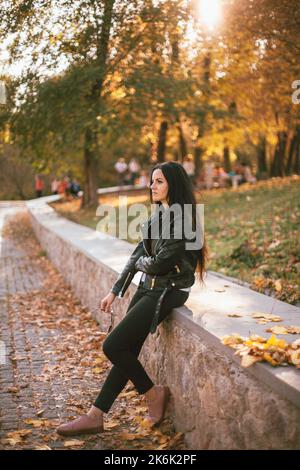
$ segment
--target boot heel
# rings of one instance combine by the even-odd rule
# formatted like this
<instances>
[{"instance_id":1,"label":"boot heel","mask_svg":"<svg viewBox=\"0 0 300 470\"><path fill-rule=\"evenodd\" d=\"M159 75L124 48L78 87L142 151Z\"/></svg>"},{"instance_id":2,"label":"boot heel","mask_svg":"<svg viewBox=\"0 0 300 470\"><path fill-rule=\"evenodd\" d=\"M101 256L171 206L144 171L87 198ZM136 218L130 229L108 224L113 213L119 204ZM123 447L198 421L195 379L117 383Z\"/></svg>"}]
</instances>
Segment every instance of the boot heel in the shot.
<instances>
[{"instance_id":1,"label":"boot heel","mask_svg":"<svg viewBox=\"0 0 300 470\"><path fill-rule=\"evenodd\" d=\"M169 387L165 386L157 386L157 398L151 401L148 401L148 407L149 411L148 416L146 419L152 426L156 426L161 422L164 417L165 413L169 400L170 395L170 391Z\"/></svg>"},{"instance_id":2,"label":"boot heel","mask_svg":"<svg viewBox=\"0 0 300 470\"><path fill-rule=\"evenodd\" d=\"M154 425L156 426L160 424L163 420L165 416L165 414L169 401L170 395L170 391L169 387L165 386L164 387L164 396L162 412L160 419Z\"/></svg>"}]
</instances>

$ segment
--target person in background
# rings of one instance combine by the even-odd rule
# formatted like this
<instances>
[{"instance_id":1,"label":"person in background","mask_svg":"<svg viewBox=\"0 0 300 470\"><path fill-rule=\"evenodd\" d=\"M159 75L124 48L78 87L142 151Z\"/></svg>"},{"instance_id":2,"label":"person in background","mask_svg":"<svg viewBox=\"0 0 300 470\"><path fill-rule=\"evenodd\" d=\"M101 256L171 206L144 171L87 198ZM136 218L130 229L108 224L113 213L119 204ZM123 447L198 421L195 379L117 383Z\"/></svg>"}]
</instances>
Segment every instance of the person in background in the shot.
<instances>
[{"instance_id":1,"label":"person in background","mask_svg":"<svg viewBox=\"0 0 300 470\"><path fill-rule=\"evenodd\" d=\"M205 171L203 167L202 170L201 168L197 177L195 175L195 189L205 189Z\"/></svg>"},{"instance_id":2,"label":"person in background","mask_svg":"<svg viewBox=\"0 0 300 470\"><path fill-rule=\"evenodd\" d=\"M141 170L139 180L139 185L142 186L146 187L148 184L148 179L147 174L145 170Z\"/></svg>"},{"instance_id":3,"label":"person in background","mask_svg":"<svg viewBox=\"0 0 300 470\"><path fill-rule=\"evenodd\" d=\"M36 175L35 178L35 185L36 197L41 197L44 187L44 183L40 175Z\"/></svg>"},{"instance_id":4,"label":"person in background","mask_svg":"<svg viewBox=\"0 0 300 470\"><path fill-rule=\"evenodd\" d=\"M63 178L59 181L58 192L62 197L65 197L66 186L66 182L64 178Z\"/></svg>"},{"instance_id":5,"label":"person in background","mask_svg":"<svg viewBox=\"0 0 300 470\"><path fill-rule=\"evenodd\" d=\"M129 167L130 175L130 179L129 184L130 184L134 186L135 184L135 180L138 178L140 170L140 166L137 160L133 157L130 161L128 167Z\"/></svg>"},{"instance_id":6,"label":"person in background","mask_svg":"<svg viewBox=\"0 0 300 470\"><path fill-rule=\"evenodd\" d=\"M219 187L224 188L222 187L226 187L226 182L230 179L229 174L225 172L224 168L218 165L216 165L215 170L215 177Z\"/></svg>"},{"instance_id":7,"label":"person in background","mask_svg":"<svg viewBox=\"0 0 300 470\"><path fill-rule=\"evenodd\" d=\"M128 168L127 169L124 175L124 183L125 187L127 185L131 185L131 174Z\"/></svg>"},{"instance_id":8,"label":"person in background","mask_svg":"<svg viewBox=\"0 0 300 470\"><path fill-rule=\"evenodd\" d=\"M188 175L192 185L193 188L195 184L195 166L192 155L189 154L184 157L183 166L187 174Z\"/></svg>"},{"instance_id":9,"label":"person in background","mask_svg":"<svg viewBox=\"0 0 300 470\"><path fill-rule=\"evenodd\" d=\"M66 199L69 200L70 200L71 196L71 180L69 176L64 176L65 186L65 191Z\"/></svg>"},{"instance_id":10,"label":"person in background","mask_svg":"<svg viewBox=\"0 0 300 470\"><path fill-rule=\"evenodd\" d=\"M81 189L79 184L76 179L72 179L74 180L71 180L70 187L70 191L71 195L78 197L78 193L80 190Z\"/></svg>"},{"instance_id":11,"label":"person in background","mask_svg":"<svg viewBox=\"0 0 300 470\"><path fill-rule=\"evenodd\" d=\"M243 170L243 174L245 181L251 184L255 184L257 181L256 177L252 174L250 167L246 164L248 163L243 162L242 164Z\"/></svg>"},{"instance_id":12,"label":"person in background","mask_svg":"<svg viewBox=\"0 0 300 470\"><path fill-rule=\"evenodd\" d=\"M51 182L51 191L53 195L57 195L58 193L59 183L59 179L58 181L55 177Z\"/></svg>"},{"instance_id":13,"label":"person in background","mask_svg":"<svg viewBox=\"0 0 300 470\"><path fill-rule=\"evenodd\" d=\"M205 188L209 190L213 188L213 182L214 168L214 164L211 162L206 162L205 165L204 170Z\"/></svg>"},{"instance_id":14,"label":"person in background","mask_svg":"<svg viewBox=\"0 0 300 470\"><path fill-rule=\"evenodd\" d=\"M127 169L127 165L124 158L122 157L118 159L119 160L115 163L114 167L117 172L118 176L118 184L119 186L123 186L125 183L125 177Z\"/></svg>"},{"instance_id":15,"label":"person in background","mask_svg":"<svg viewBox=\"0 0 300 470\"><path fill-rule=\"evenodd\" d=\"M231 179L233 189L239 188L237 187L244 182L245 182L243 175L243 169L239 162L236 162L233 170L229 172L229 176Z\"/></svg>"}]
</instances>

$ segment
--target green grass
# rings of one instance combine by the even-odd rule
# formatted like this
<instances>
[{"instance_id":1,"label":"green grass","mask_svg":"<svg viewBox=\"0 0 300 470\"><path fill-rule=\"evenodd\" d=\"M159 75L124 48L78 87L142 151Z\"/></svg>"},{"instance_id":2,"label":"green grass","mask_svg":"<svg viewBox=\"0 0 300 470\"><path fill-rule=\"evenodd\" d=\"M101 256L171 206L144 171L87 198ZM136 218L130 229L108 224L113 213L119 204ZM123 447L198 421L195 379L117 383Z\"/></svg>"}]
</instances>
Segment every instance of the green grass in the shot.
<instances>
[{"instance_id":1,"label":"green grass","mask_svg":"<svg viewBox=\"0 0 300 470\"><path fill-rule=\"evenodd\" d=\"M276 178L266 181L261 181L256 186L242 185L236 190L220 189L209 191L203 191L201 195L197 194L197 201L204 203L204 215L205 231L209 254L208 269L215 271L249 282L252 288L258 291L273 295L282 300L295 304L300 302L299 284L300 272L300 248L299 231L300 209L300 176L283 178ZM65 216L76 222L95 229L99 219L96 215L96 208L77 210L72 211L63 204L54 204L55 208ZM135 244L136 240L127 239ZM147 206L150 212L150 202ZM137 198L134 202L139 202Z\"/></svg>"},{"instance_id":2,"label":"green grass","mask_svg":"<svg viewBox=\"0 0 300 470\"><path fill-rule=\"evenodd\" d=\"M300 255L299 226L300 214L300 177L295 177L281 179L277 178L251 186L242 185L237 191L215 191L203 194L203 201L205 205L205 231L210 254L209 269L249 282L253 288L262 292L275 293L277 298L293 303L299 302Z\"/></svg>"}]
</instances>

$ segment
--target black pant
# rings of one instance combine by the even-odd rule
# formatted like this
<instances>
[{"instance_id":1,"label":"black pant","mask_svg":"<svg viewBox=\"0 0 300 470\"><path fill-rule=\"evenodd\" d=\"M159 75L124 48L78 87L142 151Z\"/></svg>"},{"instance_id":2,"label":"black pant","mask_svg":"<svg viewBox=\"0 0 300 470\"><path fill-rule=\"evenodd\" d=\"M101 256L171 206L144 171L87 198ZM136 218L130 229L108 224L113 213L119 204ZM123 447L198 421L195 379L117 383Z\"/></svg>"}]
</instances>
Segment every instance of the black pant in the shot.
<instances>
[{"instance_id":1,"label":"black pant","mask_svg":"<svg viewBox=\"0 0 300 470\"><path fill-rule=\"evenodd\" d=\"M144 394L154 385L141 364L138 359L141 348L149 333L157 301L161 293L161 290L151 290L144 288L141 284L138 288L129 305L125 316L106 338L103 344L103 351L113 365L94 404L98 408L106 413L108 412L117 397L130 379L135 386L139 394ZM160 315L158 323L162 322L174 308L181 306L185 303L190 293L175 288L166 293L161 306Z\"/></svg>"}]
</instances>

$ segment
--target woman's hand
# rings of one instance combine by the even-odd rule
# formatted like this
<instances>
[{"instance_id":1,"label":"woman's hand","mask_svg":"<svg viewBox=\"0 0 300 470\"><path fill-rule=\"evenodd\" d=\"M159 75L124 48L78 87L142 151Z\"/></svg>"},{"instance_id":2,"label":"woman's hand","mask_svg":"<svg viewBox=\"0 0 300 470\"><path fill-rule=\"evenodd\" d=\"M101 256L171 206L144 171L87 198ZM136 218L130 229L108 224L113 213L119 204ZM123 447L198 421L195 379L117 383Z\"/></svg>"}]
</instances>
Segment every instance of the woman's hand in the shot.
<instances>
[{"instance_id":1,"label":"woman's hand","mask_svg":"<svg viewBox=\"0 0 300 470\"><path fill-rule=\"evenodd\" d=\"M100 303L100 309L105 312L108 313L112 312L111 306L116 296L117 295L112 292L111 292L103 298Z\"/></svg>"}]
</instances>

